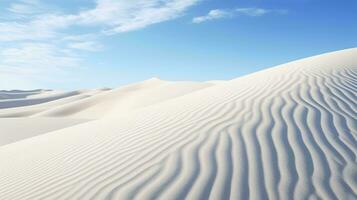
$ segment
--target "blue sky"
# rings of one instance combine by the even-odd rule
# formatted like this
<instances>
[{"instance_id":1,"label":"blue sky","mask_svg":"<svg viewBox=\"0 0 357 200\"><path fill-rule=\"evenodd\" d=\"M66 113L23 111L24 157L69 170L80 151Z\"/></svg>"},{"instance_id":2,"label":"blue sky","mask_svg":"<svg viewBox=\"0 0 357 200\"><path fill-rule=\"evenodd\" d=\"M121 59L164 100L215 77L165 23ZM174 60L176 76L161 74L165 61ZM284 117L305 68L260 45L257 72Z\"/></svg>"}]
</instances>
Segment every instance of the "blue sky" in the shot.
<instances>
[{"instance_id":1,"label":"blue sky","mask_svg":"<svg viewBox=\"0 0 357 200\"><path fill-rule=\"evenodd\" d=\"M104 87L115 87L153 77L169 80L188 80L199 81L223 79L230 79L292 60L323 53L357 46L357 1L353 0L183 0L67 0L60 1L46 0L0 0L0 89L24 89L39 88L70 89Z\"/></svg>"}]
</instances>

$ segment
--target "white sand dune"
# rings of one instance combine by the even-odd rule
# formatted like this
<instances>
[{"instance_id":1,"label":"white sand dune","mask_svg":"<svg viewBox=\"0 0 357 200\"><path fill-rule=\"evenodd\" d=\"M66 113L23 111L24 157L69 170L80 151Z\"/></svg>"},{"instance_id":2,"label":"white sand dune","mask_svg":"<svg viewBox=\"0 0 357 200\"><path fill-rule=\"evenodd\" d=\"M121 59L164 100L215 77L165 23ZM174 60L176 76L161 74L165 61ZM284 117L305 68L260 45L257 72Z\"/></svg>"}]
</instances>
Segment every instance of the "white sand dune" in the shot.
<instances>
[{"instance_id":1,"label":"white sand dune","mask_svg":"<svg viewBox=\"0 0 357 200\"><path fill-rule=\"evenodd\" d=\"M142 82L122 87L112 90L106 89L74 91L72 92L48 91L36 94L36 96L32 98L0 100L0 117L4 118L23 117L66 117L86 119L98 119L110 113L116 114L122 112L126 112L153 104L190 93L208 87L215 85L214 83L182 82L172 82L164 81L154 78ZM28 93L27 91L16 93ZM2 95L1 90L0 95Z\"/></svg>"},{"instance_id":2,"label":"white sand dune","mask_svg":"<svg viewBox=\"0 0 357 200\"><path fill-rule=\"evenodd\" d=\"M57 91L47 91L38 93L34 95L28 96L24 98L8 98L4 100L0 100L0 117L23 117L35 114L35 113L50 109L57 106L77 100L89 97L107 91L107 89L101 89L97 90L87 90L67 92ZM26 95L27 91L20 92L16 93L21 96L21 94ZM0 92L0 96L8 93L6 92Z\"/></svg>"},{"instance_id":3,"label":"white sand dune","mask_svg":"<svg viewBox=\"0 0 357 200\"><path fill-rule=\"evenodd\" d=\"M63 128L101 118L106 115L116 115L119 113L123 113L160 102L168 99L187 94L194 91L215 85L211 83L181 82L169 82L156 79L151 79L143 82L130 85L113 90L104 89L73 91L75 92L47 91L43 91L35 90L36 94L27 95L34 91L16 91L16 98L9 98L5 101L1 102L5 105L11 105L22 100L22 104L14 107L8 107L5 109L0 109L0 125L1 129L0 138L0 146ZM40 99L45 102L41 104L31 104L31 103ZM26 98L17 98L22 95ZM3 91L3 93L9 93L9 91ZM65 94L75 94L73 95L63 95Z\"/></svg>"},{"instance_id":4,"label":"white sand dune","mask_svg":"<svg viewBox=\"0 0 357 200\"><path fill-rule=\"evenodd\" d=\"M42 90L38 89L39 90L30 90L26 91L14 90L6 91L8 90L0 90L0 100L9 99L21 99L33 96L39 94L46 94L47 92L46 90Z\"/></svg>"},{"instance_id":5,"label":"white sand dune","mask_svg":"<svg viewBox=\"0 0 357 200\"><path fill-rule=\"evenodd\" d=\"M37 94L33 97L2 95L0 117L13 117L14 123L0 120L0 137L8 137L17 119L28 125L20 125L17 133L20 137L0 147L0 199L166 199L310 199L357 199L357 48L353 48L300 60L225 82L194 83L190 82L168 82L155 79L112 90L69 93ZM59 125L50 130L44 130L52 124L47 119L59 120ZM40 129L34 136L27 129Z\"/></svg>"},{"instance_id":6,"label":"white sand dune","mask_svg":"<svg viewBox=\"0 0 357 200\"><path fill-rule=\"evenodd\" d=\"M28 138L32 137L52 131L60 129L89 121L90 120L84 119L62 118L39 117L34 118L0 118L0 146L12 143Z\"/></svg>"}]
</instances>

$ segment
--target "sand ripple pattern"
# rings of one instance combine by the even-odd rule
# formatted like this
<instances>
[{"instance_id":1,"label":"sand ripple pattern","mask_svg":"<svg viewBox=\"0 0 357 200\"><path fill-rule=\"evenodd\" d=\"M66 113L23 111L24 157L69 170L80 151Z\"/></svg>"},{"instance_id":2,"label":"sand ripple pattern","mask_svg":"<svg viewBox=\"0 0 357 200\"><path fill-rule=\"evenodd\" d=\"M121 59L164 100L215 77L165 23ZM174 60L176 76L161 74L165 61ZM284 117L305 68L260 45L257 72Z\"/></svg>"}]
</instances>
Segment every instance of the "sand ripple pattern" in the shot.
<instances>
[{"instance_id":1,"label":"sand ripple pattern","mask_svg":"<svg viewBox=\"0 0 357 200\"><path fill-rule=\"evenodd\" d=\"M357 199L357 62L350 62L347 66L343 63L339 66L312 66L332 60L349 58L352 53L356 58L357 50L341 53L295 62L237 79L179 97L123 115L114 116L54 132L0 148L0 199L81 199L85 200L94 199L221 199Z\"/></svg>"}]
</instances>

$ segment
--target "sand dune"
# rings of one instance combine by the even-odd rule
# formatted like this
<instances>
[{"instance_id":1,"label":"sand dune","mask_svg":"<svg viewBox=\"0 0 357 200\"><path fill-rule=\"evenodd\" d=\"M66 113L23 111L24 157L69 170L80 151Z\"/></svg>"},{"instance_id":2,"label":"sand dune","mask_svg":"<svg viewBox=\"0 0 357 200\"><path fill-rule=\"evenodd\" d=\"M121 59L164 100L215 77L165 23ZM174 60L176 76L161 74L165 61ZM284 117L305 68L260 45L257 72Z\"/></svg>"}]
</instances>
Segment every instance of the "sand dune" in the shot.
<instances>
[{"instance_id":1,"label":"sand dune","mask_svg":"<svg viewBox=\"0 0 357 200\"><path fill-rule=\"evenodd\" d=\"M2 109L0 109L0 117L27 117L43 111L49 109L66 104L71 102L90 97L104 91L102 90L90 90L86 91L82 91L64 92L57 91L38 93L36 98L32 98L26 99L28 98L18 99L9 99L2 101L0 99L0 104L2 104ZM22 91L18 93L23 93Z\"/></svg>"},{"instance_id":2,"label":"sand dune","mask_svg":"<svg viewBox=\"0 0 357 200\"><path fill-rule=\"evenodd\" d=\"M46 94L47 92L46 90L42 90L38 89L39 90L30 90L26 91L16 90L8 90L10 91L4 90L0 90L0 100L7 99L21 99L26 98L39 94Z\"/></svg>"},{"instance_id":3,"label":"sand dune","mask_svg":"<svg viewBox=\"0 0 357 200\"><path fill-rule=\"evenodd\" d=\"M44 91L36 90L34 95L32 91L16 91L16 98L10 98L6 101L1 102L8 108L0 110L0 126L2 130L0 134L0 146L45 133L88 121L95 120L107 115L111 115L124 114L130 111L190 93L194 91L215 85L211 83L185 82L169 82L156 79L151 79L142 82L112 90L107 89L85 90L69 92L53 91ZM19 102L18 94L23 94L24 98L21 98L23 104L13 107L8 106ZM33 104L32 103L37 100L45 102ZM73 95L64 95L66 94L75 94ZM7 91L2 93L9 93Z\"/></svg>"},{"instance_id":4,"label":"sand dune","mask_svg":"<svg viewBox=\"0 0 357 200\"><path fill-rule=\"evenodd\" d=\"M105 90L94 94L88 91L80 94L64 95L68 93L41 95L30 98L29 101L10 98L8 94L1 102L0 117L17 116L19 120L34 120L42 118L83 120L87 121L60 126L24 140L20 140L0 147L0 199L357 199L357 48L311 57L275 67L226 82L192 83L192 82L168 82L155 79L112 90ZM74 98L87 93L91 94L82 98ZM1 132L6 132L0 122Z\"/></svg>"},{"instance_id":5,"label":"sand dune","mask_svg":"<svg viewBox=\"0 0 357 200\"><path fill-rule=\"evenodd\" d=\"M62 118L39 117L34 118L0 118L0 147L4 145L12 143L28 138L43 134L52 131L60 129L89 121L90 120L84 119Z\"/></svg>"},{"instance_id":6,"label":"sand dune","mask_svg":"<svg viewBox=\"0 0 357 200\"><path fill-rule=\"evenodd\" d=\"M34 95L30 98L0 100L0 117L4 118L15 117L66 117L86 119L96 119L101 118L109 113L117 114L119 112L126 112L153 104L190 93L208 87L215 85L215 83L183 82L169 82L154 78L145 81L111 90L107 89L85 90L68 92L54 91L47 91ZM27 91L18 91L17 94L27 94ZM0 95L5 93L0 91Z\"/></svg>"}]
</instances>

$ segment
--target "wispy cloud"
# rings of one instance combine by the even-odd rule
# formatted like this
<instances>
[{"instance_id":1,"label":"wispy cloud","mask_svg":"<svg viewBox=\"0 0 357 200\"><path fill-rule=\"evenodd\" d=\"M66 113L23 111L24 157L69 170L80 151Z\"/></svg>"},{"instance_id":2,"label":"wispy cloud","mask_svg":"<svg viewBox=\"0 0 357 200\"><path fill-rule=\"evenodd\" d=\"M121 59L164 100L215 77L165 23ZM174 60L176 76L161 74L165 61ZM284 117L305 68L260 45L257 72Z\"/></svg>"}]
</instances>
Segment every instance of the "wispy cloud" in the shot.
<instances>
[{"instance_id":1,"label":"wispy cloud","mask_svg":"<svg viewBox=\"0 0 357 200\"><path fill-rule=\"evenodd\" d=\"M101 44L97 42L93 41L87 41L83 42L77 42L71 43L67 46L72 49L77 49L87 51L99 51L103 48Z\"/></svg>"},{"instance_id":2,"label":"wispy cloud","mask_svg":"<svg viewBox=\"0 0 357 200\"><path fill-rule=\"evenodd\" d=\"M254 8L238 8L234 11L238 14L246 15L248 16L257 17L262 16L268 14L287 14L288 12L287 10L283 9L272 9Z\"/></svg>"},{"instance_id":3,"label":"wispy cloud","mask_svg":"<svg viewBox=\"0 0 357 200\"><path fill-rule=\"evenodd\" d=\"M71 26L83 26L98 27L99 32L110 34L125 32L144 28L150 25L177 18L183 14L185 10L197 3L200 0L138 0L134 1L120 0L96 0L96 6L92 9L83 10L77 13L71 14L58 14L42 13L35 16L24 22L0 22L0 40L6 41L17 40L42 39L56 36L56 33ZM8 10L17 13L24 13L31 12L32 8L32 4L23 2L16 4L12 4Z\"/></svg>"},{"instance_id":4,"label":"wispy cloud","mask_svg":"<svg viewBox=\"0 0 357 200\"><path fill-rule=\"evenodd\" d=\"M237 8L235 9L216 9L209 11L207 15L201 16L196 17L192 19L193 24L194 23L201 23L207 21L225 18L230 18L235 17L241 15L253 17L257 17L265 15L270 13L281 14L287 14L287 10L275 9L254 8Z\"/></svg>"},{"instance_id":5,"label":"wispy cloud","mask_svg":"<svg viewBox=\"0 0 357 200\"><path fill-rule=\"evenodd\" d=\"M233 12L226 10L214 9L216 10L211 10L207 15L203 16L201 16L193 18L193 23L200 23L205 21L217 19L224 18L232 17L233 16Z\"/></svg>"},{"instance_id":6,"label":"wispy cloud","mask_svg":"<svg viewBox=\"0 0 357 200\"><path fill-rule=\"evenodd\" d=\"M80 59L75 53L70 51L66 49L62 49L55 45L47 43L23 43L21 44L15 46L17 47L8 47L0 50L0 57L1 61L0 65L0 69L5 69L9 70L13 69L17 70L21 68L25 71L30 69L35 72L36 71L45 71L49 69L60 69L66 67L74 67L79 66Z\"/></svg>"},{"instance_id":7,"label":"wispy cloud","mask_svg":"<svg viewBox=\"0 0 357 200\"><path fill-rule=\"evenodd\" d=\"M26 15L37 14L48 11L49 10L49 6L46 5L38 0L20 0L18 1L13 3L6 9L9 11L17 14Z\"/></svg>"},{"instance_id":8,"label":"wispy cloud","mask_svg":"<svg viewBox=\"0 0 357 200\"><path fill-rule=\"evenodd\" d=\"M45 4L40 0L18 0L10 3L5 10L7 14L2 13L0 19L0 42L4 44L0 46L0 70L2 74L29 74L33 75L69 67L81 66L82 59L78 55L81 51L88 52L103 50L103 47L99 41L103 37L110 35L142 29L151 25L177 18L183 15L187 9L196 4L200 0L137 0L133 1L123 0L96 0L95 4L92 8L82 9L77 12L69 13L56 8L51 7ZM72 27L83 30L80 34L73 34Z\"/></svg>"},{"instance_id":9,"label":"wispy cloud","mask_svg":"<svg viewBox=\"0 0 357 200\"><path fill-rule=\"evenodd\" d=\"M38 83L45 80L51 82L58 80L53 79L53 74L56 74L57 79L61 74L65 74L68 69L70 71L81 66L81 58L74 52L64 48L61 48L55 44L35 42L27 42L14 45L11 47L0 48L0 84L2 88L14 89L15 87L20 88L31 88L38 87Z\"/></svg>"}]
</instances>

